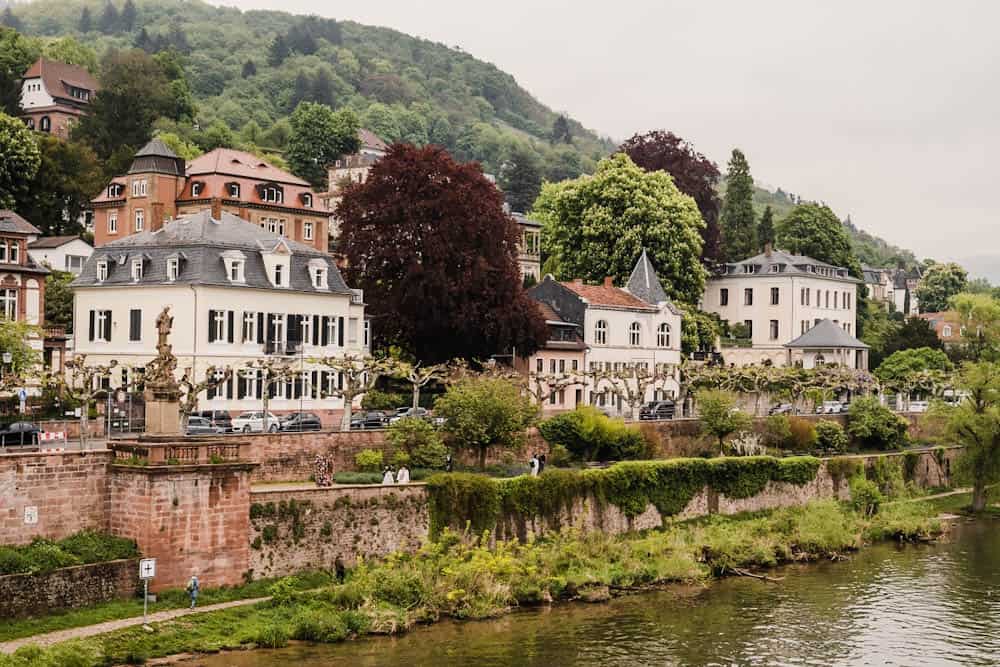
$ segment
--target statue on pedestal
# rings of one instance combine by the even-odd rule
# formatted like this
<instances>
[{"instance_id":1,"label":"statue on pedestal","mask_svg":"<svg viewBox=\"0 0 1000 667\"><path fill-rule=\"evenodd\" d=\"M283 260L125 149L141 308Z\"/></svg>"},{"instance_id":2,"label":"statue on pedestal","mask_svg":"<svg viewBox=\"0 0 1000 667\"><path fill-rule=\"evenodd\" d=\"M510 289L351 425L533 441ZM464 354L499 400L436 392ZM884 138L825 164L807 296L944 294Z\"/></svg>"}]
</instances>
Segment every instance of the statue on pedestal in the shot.
<instances>
[{"instance_id":1,"label":"statue on pedestal","mask_svg":"<svg viewBox=\"0 0 1000 667\"><path fill-rule=\"evenodd\" d=\"M150 435L171 435L180 433L180 387L175 375L177 360L167 339L171 331L173 320L169 313L171 307L165 306L156 320L158 334L157 357L147 364L145 374L146 424L146 433Z\"/></svg>"}]
</instances>

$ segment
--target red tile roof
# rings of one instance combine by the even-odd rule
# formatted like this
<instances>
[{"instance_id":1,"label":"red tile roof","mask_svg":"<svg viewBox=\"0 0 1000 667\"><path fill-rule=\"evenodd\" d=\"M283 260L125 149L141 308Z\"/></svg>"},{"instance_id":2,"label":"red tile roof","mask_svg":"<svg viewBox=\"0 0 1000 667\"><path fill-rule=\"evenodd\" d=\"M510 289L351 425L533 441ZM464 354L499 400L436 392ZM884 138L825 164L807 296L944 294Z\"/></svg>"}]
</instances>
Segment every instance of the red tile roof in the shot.
<instances>
[{"instance_id":1,"label":"red tile roof","mask_svg":"<svg viewBox=\"0 0 1000 667\"><path fill-rule=\"evenodd\" d=\"M49 94L58 97L68 97L69 95L66 85L94 92L100 88L96 80L85 68L43 58L39 58L27 71L23 76L24 79L35 78L41 78ZM87 103L87 100L81 100L77 98L70 98L81 103Z\"/></svg>"},{"instance_id":2,"label":"red tile roof","mask_svg":"<svg viewBox=\"0 0 1000 667\"><path fill-rule=\"evenodd\" d=\"M382 151L388 151L388 146L383 140L370 130L361 127L358 131L358 136L361 142L362 147Z\"/></svg>"},{"instance_id":3,"label":"red tile roof","mask_svg":"<svg viewBox=\"0 0 1000 667\"><path fill-rule=\"evenodd\" d=\"M562 282L561 285L587 300L589 304L597 306L605 306L656 311L657 309L644 302L623 289L607 285L590 285L579 282Z\"/></svg>"},{"instance_id":4,"label":"red tile roof","mask_svg":"<svg viewBox=\"0 0 1000 667\"><path fill-rule=\"evenodd\" d=\"M310 187L308 182L269 164L259 157L247 152L226 148L218 148L189 161L187 165L187 173L189 177L207 174L223 174L265 181Z\"/></svg>"},{"instance_id":5,"label":"red tile roof","mask_svg":"<svg viewBox=\"0 0 1000 667\"><path fill-rule=\"evenodd\" d=\"M80 240L80 237L75 235L67 235L63 236L56 236L42 237L34 241L28 245L29 249L38 249L57 248L76 240Z\"/></svg>"}]
</instances>

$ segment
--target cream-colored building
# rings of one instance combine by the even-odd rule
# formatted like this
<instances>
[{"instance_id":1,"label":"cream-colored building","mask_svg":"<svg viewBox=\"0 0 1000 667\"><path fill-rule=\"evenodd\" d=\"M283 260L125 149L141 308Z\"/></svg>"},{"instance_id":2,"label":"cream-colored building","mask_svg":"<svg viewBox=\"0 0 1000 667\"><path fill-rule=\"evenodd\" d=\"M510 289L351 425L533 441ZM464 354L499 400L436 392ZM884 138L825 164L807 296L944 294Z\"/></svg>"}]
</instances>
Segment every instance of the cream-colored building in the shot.
<instances>
[{"instance_id":1,"label":"cream-colored building","mask_svg":"<svg viewBox=\"0 0 1000 667\"><path fill-rule=\"evenodd\" d=\"M320 250L290 240L223 211L216 219L207 210L171 221L155 232L141 232L97 248L74 283L75 351L96 364L117 360L125 369L110 380L113 387L140 385L143 367L156 356L157 331L155 319L166 305L174 319L169 341L178 360L177 376L193 373L197 381L203 379L209 366L232 368L234 376L216 391L204 393L198 409L226 409L233 413L262 409L264 393L268 393L268 409L278 413L303 409L320 414L326 424L334 425L343 400L329 395L343 379L329 369L308 363L308 358L369 353L370 337L361 291L347 288L333 259ZM301 373L268 387L248 364L269 356L297 365Z\"/></svg>"},{"instance_id":2,"label":"cream-colored building","mask_svg":"<svg viewBox=\"0 0 1000 667\"><path fill-rule=\"evenodd\" d=\"M850 276L846 268L835 266L806 257L767 248L765 252L742 261L723 265L720 271L708 280L701 304L702 310L717 314L731 326L742 325L744 337L723 349L724 361L738 366L765 363L784 365L795 362L791 357L788 345L827 319L857 344L864 346L853 337L857 331L856 292L860 281ZM849 365L867 368L867 354L855 355Z\"/></svg>"}]
</instances>

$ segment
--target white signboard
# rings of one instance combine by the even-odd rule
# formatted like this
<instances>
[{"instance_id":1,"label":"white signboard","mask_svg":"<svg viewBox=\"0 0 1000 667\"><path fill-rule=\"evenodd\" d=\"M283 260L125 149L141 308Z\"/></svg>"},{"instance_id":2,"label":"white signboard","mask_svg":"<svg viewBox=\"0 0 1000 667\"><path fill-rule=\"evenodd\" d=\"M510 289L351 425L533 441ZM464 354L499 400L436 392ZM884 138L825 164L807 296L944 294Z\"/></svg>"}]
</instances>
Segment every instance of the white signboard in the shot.
<instances>
[{"instance_id":1,"label":"white signboard","mask_svg":"<svg viewBox=\"0 0 1000 667\"><path fill-rule=\"evenodd\" d=\"M156 560L153 558L148 558L146 559L141 559L139 565L139 578L145 580L154 578L156 567Z\"/></svg>"},{"instance_id":2,"label":"white signboard","mask_svg":"<svg viewBox=\"0 0 1000 667\"><path fill-rule=\"evenodd\" d=\"M24 509L24 523L27 525L36 525L38 522L38 510L37 506L26 506Z\"/></svg>"}]
</instances>

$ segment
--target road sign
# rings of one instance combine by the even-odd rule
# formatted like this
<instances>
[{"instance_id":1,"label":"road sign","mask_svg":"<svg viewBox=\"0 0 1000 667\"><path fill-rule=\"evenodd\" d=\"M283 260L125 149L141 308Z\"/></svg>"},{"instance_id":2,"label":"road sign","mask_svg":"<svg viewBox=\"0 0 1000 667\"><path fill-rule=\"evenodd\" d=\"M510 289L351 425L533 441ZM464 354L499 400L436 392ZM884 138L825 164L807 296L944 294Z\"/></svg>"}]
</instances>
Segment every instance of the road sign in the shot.
<instances>
[{"instance_id":1,"label":"road sign","mask_svg":"<svg viewBox=\"0 0 1000 667\"><path fill-rule=\"evenodd\" d=\"M139 575L140 579L147 580L155 577L156 565L156 558L147 558L145 559L141 559L139 565Z\"/></svg>"},{"instance_id":2,"label":"road sign","mask_svg":"<svg viewBox=\"0 0 1000 667\"><path fill-rule=\"evenodd\" d=\"M27 394L26 389L22 388L18 390L19 405L20 409L20 413L24 414L26 406Z\"/></svg>"}]
</instances>

